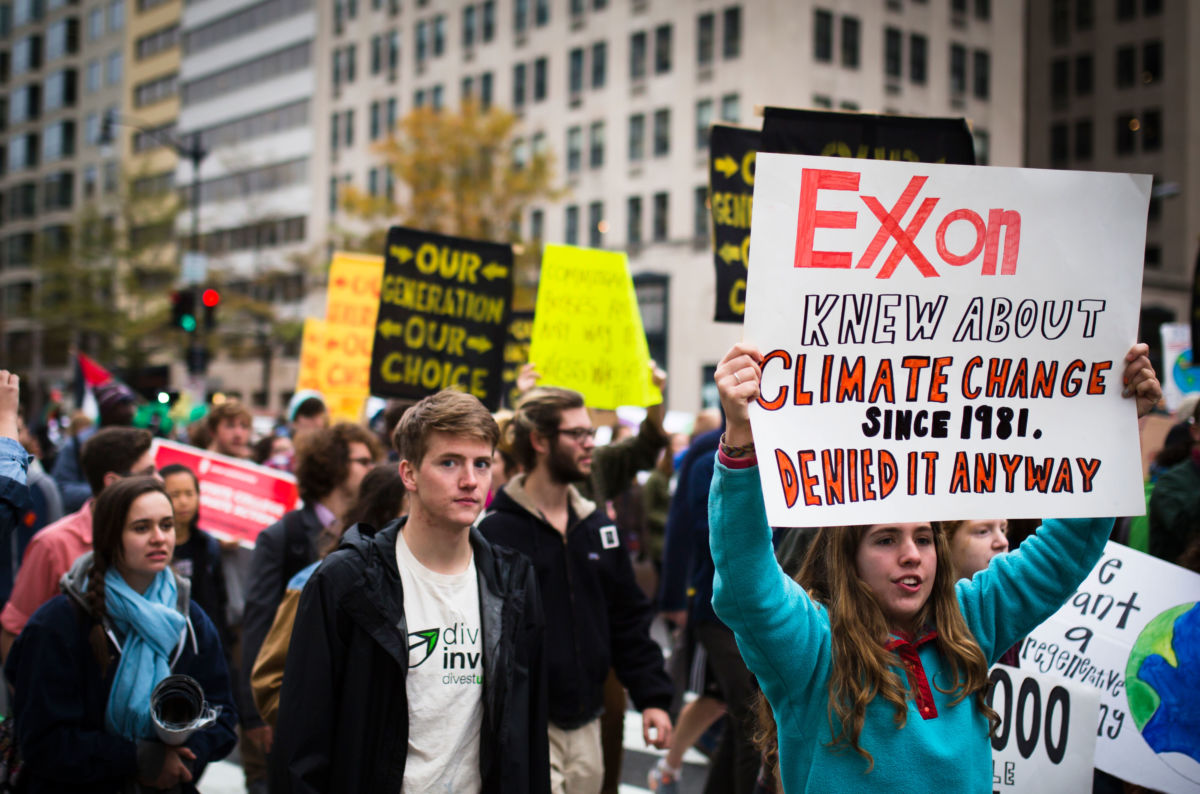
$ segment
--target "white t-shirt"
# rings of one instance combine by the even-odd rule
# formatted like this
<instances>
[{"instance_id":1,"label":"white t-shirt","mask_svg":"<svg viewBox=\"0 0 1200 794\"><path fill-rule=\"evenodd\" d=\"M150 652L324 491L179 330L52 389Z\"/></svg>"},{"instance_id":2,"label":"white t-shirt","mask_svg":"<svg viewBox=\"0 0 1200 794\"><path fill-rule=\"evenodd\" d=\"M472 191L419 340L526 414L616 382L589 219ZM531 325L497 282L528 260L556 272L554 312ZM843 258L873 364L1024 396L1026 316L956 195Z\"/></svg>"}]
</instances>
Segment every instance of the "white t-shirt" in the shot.
<instances>
[{"instance_id":1,"label":"white t-shirt","mask_svg":"<svg viewBox=\"0 0 1200 794\"><path fill-rule=\"evenodd\" d=\"M404 593L404 608L408 630L409 666L406 683L409 717L408 751L402 788L403 794L480 792L479 749L483 715L483 643L476 569L473 558L462 574L446 575L429 570L414 557L401 531L396 541L396 555Z\"/></svg>"}]
</instances>

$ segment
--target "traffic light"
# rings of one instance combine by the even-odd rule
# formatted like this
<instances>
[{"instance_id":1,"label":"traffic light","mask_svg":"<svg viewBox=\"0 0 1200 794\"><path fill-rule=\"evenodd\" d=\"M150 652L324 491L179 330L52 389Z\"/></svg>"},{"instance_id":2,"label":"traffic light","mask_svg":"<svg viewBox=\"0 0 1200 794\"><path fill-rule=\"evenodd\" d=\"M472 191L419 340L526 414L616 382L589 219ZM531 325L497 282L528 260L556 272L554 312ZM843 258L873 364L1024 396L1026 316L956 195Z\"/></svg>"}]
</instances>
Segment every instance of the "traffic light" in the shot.
<instances>
[{"instance_id":1,"label":"traffic light","mask_svg":"<svg viewBox=\"0 0 1200 794\"><path fill-rule=\"evenodd\" d=\"M171 295L172 308L171 325L187 332L194 332L197 326L196 309L196 297L194 291L189 289L173 291Z\"/></svg>"},{"instance_id":2,"label":"traffic light","mask_svg":"<svg viewBox=\"0 0 1200 794\"><path fill-rule=\"evenodd\" d=\"M201 297L201 301L204 307L205 329L210 330L214 329L217 325L216 316L216 311L221 299L220 293L215 289L209 288L204 290Z\"/></svg>"}]
</instances>

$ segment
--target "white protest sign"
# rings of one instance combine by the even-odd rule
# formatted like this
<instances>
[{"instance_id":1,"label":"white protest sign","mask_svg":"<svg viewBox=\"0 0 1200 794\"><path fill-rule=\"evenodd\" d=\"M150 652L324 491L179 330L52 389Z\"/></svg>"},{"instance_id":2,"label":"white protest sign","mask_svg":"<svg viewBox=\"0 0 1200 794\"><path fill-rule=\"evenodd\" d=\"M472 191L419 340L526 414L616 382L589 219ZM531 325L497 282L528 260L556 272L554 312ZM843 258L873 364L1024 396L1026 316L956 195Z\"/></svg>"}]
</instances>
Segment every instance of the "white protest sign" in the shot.
<instances>
[{"instance_id":1,"label":"white protest sign","mask_svg":"<svg viewBox=\"0 0 1200 794\"><path fill-rule=\"evenodd\" d=\"M761 395L750 411L769 519L774 526L809 526L992 517L1137 515L1144 510L1135 404L1121 396L1124 355L1136 339L1149 177L1141 176L760 154L757 160L744 337L765 354Z\"/></svg>"},{"instance_id":2,"label":"white protest sign","mask_svg":"<svg viewBox=\"0 0 1200 794\"><path fill-rule=\"evenodd\" d=\"M993 791L999 794L1028 794L1088 791L1092 786L1096 738L1094 728L1099 707L1099 694L1093 689L1056 677L996 664L989 673L992 684L988 702L999 714L1001 722L992 735L993 761Z\"/></svg>"},{"instance_id":3,"label":"white protest sign","mask_svg":"<svg viewBox=\"0 0 1200 794\"><path fill-rule=\"evenodd\" d=\"M1200 575L1110 541L1102 559L1063 608L1035 630L1023 641L1019 660L1021 668L1061 676L1092 687L1100 693L1095 766L1125 780L1165 792L1196 792L1200 785Z\"/></svg>"}]
</instances>

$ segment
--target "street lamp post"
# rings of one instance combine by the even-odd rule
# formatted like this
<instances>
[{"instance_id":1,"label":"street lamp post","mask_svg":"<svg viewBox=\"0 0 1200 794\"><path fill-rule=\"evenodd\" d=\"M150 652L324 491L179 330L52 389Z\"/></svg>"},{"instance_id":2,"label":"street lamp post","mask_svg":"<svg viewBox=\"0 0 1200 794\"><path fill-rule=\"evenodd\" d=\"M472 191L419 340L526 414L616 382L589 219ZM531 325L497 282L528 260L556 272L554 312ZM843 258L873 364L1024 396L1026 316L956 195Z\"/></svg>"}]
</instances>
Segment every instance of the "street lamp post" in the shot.
<instances>
[{"instance_id":1,"label":"street lamp post","mask_svg":"<svg viewBox=\"0 0 1200 794\"><path fill-rule=\"evenodd\" d=\"M191 204L191 226L188 252L194 257L202 257L200 233L200 210L201 198L200 167L208 152L204 147L200 132L193 132L186 142L175 136L152 129L148 129L135 119L110 112L104 116L101 132L101 142L111 142L113 126L125 126L152 137L161 143L172 148L179 156L188 160L192 165ZM205 404L207 396L206 374L208 361L206 312L197 311L195 330L189 333L185 362L188 374L188 390L195 404ZM184 288L192 293L193 305L200 306L201 279L190 278Z\"/></svg>"}]
</instances>

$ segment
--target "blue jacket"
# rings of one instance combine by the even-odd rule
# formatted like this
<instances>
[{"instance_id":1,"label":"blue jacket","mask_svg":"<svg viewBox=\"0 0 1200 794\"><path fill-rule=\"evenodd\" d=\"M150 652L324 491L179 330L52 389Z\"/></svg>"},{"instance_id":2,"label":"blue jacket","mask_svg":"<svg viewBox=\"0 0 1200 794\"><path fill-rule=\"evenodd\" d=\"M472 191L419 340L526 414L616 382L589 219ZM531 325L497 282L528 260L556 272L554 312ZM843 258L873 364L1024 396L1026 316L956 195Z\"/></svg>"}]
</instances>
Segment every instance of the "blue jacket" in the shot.
<instances>
[{"instance_id":1,"label":"blue jacket","mask_svg":"<svg viewBox=\"0 0 1200 794\"><path fill-rule=\"evenodd\" d=\"M111 658L103 672L88 638L96 621L78 600L78 591L67 587L73 595L58 595L36 611L15 642L5 665L6 677L13 687L13 707L17 740L25 765L22 772L30 794L41 792L118 792L138 775L138 744L107 732L103 722L107 701L120 656L110 637L105 646ZM187 598L186 580L180 580L181 601L191 624L182 652L171 671L191 676L200 684L210 705L222 708L216 724L193 735L185 745L197 755L192 767L194 781L208 763L223 758L234 748L236 717L224 655L214 626L202 609ZM80 573L91 560L86 554L67 576ZM183 786L183 792L196 792L195 783Z\"/></svg>"},{"instance_id":2,"label":"blue jacket","mask_svg":"<svg viewBox=\"0 0 1200 794\"><path fill-rule=\"evenodd\" d=\"M778 729L781 778L787 792L923 791L991 793L993 780L987 721L973 696L951 706L952 697L936 687L950 688L949 670L933 641L920 645L917 653L929 683L936 715L924 720L914 700L909 699L906 725L897 729L894 705L878 698L868 705L859 745L874 758L874 770L866 773L867 761L844 745L832 749L829 715L829 680L833 664L829 617L824 607L812 601L800 585L782 573L773 554L757 468L729 469L718 463L710 497L711 541L716 570L713 604L719 617L732 628L748 667L756 675L772 709ZM958 601L969 628L991 665L1016 641L1059 609L1100 559L1113 523L1111 519L1048 520L1014 552L994 559L986 570L956 584ZM892 668L905 681L903 668Z\"/></svg>"}]
</instances>

